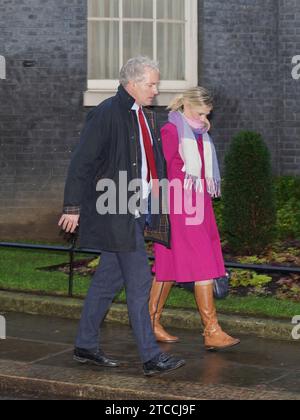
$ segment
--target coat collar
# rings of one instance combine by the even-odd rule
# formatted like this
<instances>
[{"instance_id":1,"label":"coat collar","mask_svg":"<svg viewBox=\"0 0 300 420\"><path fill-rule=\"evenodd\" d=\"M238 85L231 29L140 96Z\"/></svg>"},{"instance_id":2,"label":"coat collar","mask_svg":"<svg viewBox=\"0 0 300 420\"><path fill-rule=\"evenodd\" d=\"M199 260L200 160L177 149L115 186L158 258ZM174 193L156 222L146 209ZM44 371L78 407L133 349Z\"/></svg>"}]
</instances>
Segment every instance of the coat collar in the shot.
<instances>
[{"instance_id":1,"label":"coat collar","mask_svg":"<svg viewBox=\"0 0 300 420\"><path fill-rule=\"evenodd\" d=\"M130 111L135 102L135 100L126 90L121 84L118 89L118 91L117 95L123 105Z\"/></svg>"}]
</instances>

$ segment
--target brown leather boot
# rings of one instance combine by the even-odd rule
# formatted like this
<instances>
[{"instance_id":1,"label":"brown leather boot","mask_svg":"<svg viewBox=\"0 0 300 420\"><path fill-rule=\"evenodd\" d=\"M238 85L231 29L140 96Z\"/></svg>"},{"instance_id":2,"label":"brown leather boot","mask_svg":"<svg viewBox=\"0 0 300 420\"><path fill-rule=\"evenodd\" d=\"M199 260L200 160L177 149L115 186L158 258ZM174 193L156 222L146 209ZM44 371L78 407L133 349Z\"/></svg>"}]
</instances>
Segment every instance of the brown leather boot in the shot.
<instances>
[{"instance_id":1,"label":"brown leather boot","mask_svg":"<svg viewBox=\"0 0 300 420\"><path fill-rule=\"evenodd\" d=\"M234 346L240 343L240 340L231 337L222 330L218 322L214 301L213 290L213 284L206 285L195 285L195 296L196 300L202 320L204 328L204 342L206 350L218 350L223 349Z\"/></svg>"},{"instance_id":2,"label":"brown leather boot","mask_svg":"<svg viewBox=\"0 0 300 420\"><path fill-rule=\"evenodd\" d=\"M154 279L151 290L150 295L149 310L154 333L156 338L158 342L173 343L179 341L178 337L173 336L167 333L159 322L161 317L164 306L174 282L158 282Z\"/></svg>"}]
</instances>

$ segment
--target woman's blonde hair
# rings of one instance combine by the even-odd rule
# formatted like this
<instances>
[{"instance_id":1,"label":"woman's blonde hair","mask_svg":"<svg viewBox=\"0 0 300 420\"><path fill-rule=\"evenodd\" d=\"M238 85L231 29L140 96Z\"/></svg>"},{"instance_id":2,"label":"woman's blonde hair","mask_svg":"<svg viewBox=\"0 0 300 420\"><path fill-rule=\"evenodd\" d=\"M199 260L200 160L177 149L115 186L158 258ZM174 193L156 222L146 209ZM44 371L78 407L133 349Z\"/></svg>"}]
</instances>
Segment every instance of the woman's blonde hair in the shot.
<instances>
[{"instance_id":1,"label":"woman's blonde hair","mask_svg":"<svg viewBox=\"0 0 300 420\"><path fill-rule=\"evenodd\" d=\"M187 90L181 94L175 97L168 106L168 110L175 111L183 110L184 106L184 102L188 102L192 107L196 107L205 106L213 107L213 98L209 91L202 87L192 88Z\"/></svg>"}]
</instances>

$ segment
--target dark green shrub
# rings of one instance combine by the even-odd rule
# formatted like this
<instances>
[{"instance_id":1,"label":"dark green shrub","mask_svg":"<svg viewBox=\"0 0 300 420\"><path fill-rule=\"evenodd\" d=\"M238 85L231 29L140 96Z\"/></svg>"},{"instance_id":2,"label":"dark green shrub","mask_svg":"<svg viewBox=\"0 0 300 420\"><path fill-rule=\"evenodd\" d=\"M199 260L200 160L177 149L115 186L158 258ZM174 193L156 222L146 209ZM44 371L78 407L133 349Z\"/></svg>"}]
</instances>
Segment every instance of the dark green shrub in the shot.
<instances>
[{"instance_id":1,"label":"dark green shrub","mask_svg":"<svg viewBox=\"0 0 300 420\"><path fill-rule=\"evenodd\" d=\"M290 199L280 208L277 211L277 228L278 238L282 240L293 239L300 239L300 201L296 199Z\"/></svg>"},{"instance_id":2,"label":"dark green shrub","mask_svg":"<svg viewBox=\"0 0 300 420\"><path fill-rule=\"evenodd\" d=\"M233 139L225 159L225 173L223 191L223 199L224 209L223 213L224 221L224 234L230 248L234 252L238 254L258 254L272 243L275 235L276 214L275 207L275 195L271 164L270 153L262 138L259 134L251 132L242 132Z\"/></svg>"},{"instance_id":3,"label":"dark green shrub","mask_svg":"<svg viewBox=\"0 0 300 420\"><path fill-rule=\"evenodd\" d=\"M300 177L285 176L283 177L276 178L275 185L276 190L277 224L277 228L278 238L283 240L290 239L300 239Z\"/></svg>"},{"instance_id":4,"label":"dark green shrub","mask_svg":"<svg viewBox=\"0 0 300 420\"><path fill-rule=\"evenodd\" d=\"M300 201L300 177L288 176L283 176L279 177L276 177L275 180L276 203L277 210L285 205L288 200L295 199Z\"/></svg>"}]
</instances>

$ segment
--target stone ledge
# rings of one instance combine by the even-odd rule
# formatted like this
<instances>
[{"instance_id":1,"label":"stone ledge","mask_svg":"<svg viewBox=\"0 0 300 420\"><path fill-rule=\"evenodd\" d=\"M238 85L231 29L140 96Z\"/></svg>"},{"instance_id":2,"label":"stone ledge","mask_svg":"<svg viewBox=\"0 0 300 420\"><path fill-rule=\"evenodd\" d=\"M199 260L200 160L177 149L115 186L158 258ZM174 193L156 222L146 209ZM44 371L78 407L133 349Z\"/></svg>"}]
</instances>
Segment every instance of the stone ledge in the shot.
<instances>
[{"instance_id":1,"label":"stone ledge","mask_svg":"<svg viewBox=\"0 0 300 420\"><path fill-rule=\"evenodd\" d=\"M24 293L17 293L1 291L0 298L0 312L14 312L46 316L51 316L69 319L80 319L83 304L83 300L71 298L59 297L41 296ZM292 341L292 324L286 321L231 315L226 315L220 314L219 317L220 324L227 330L232 333L253 334L260 337ZM163 323L166 327L170 327L186 329L201 329L199 314L195 311L191 310L173 309L164 310ZM122 323L128 325L129 321L127 307L123 304L113 304L105 320Z\"/></svg>"}]
</instances>

